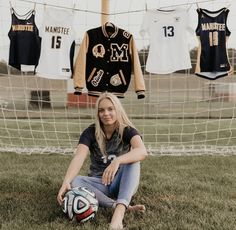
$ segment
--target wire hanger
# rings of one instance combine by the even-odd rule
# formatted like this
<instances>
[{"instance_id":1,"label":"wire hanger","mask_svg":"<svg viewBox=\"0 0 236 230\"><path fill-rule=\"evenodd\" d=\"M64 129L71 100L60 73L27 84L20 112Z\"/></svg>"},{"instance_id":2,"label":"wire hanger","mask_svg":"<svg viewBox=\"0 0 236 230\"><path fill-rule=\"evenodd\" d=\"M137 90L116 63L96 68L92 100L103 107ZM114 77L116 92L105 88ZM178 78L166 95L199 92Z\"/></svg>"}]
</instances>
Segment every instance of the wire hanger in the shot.
<instances>
[{"instance_id":1,"label":"wire hanger","mask_svg":"<svg viewBox=\"0 0 236 230\"><path fill-rule=\"evenodd\" d=\"M34 15L35 13L36 5L36 1L34 4L33 10L32 11Z\"/></svg>"},{"instance_id":2,"label":"wire hanger","mask_svg":"<svg viewBox=\"0 0 236 230\"><path fill-rule=\"evenodd\" d=\"M231 6L232 2L232 1L233 0L229 1L228 5L226 7L227 9Z\"/></svg>"},{"instance_id":3,"label":"wire hanger","mask_svg":"<svg viewBox=\"0 0 236 230\"><path fill-rule=\"evenodd\" d=\"M105 23L106 28L107 27L111 27L114 28L114 24L111 22L109 21Z\"/></svg>"},{"instance_id":4,"label":"wire hanger","mask_svg":"<svg viewBox=\"0 0 236 230\"><path fill-rule=\"evenodd\" d=\"M44 3L44 7L43 8L45 12L47 8L47 4L45 3Z\"/></svg>"},{"instance_id":5,"label":"wire hanger","mask_svg":"<svg viewBox=\"0 0 236 230\"><path fill-rule=\"evenodd\" d=\"M76 0L73 0L72 3L72 10L73 14L75 14L76 8Z\"/></svg>"},{"instance_id":6,"label":"wire hanger","mask_svg":"<svg viewBox=\"0 0 236 230\"><path fill-rule=\"evenodd\" d=\"M197 9L200 9L198 2L196 2Z\"/></svg>"},{"instance_id":7,"label":"wire hanger","mask_svg":"<svg viewBox=\"0 0 236 230\"><path fill-rule=\"evenodd\" d=\"M189 0L186 7L187 9L187 11L188 13L191 8L193 4L191 3L190 5Z\"/></svg>"},{"instance_id":8,"label":"wire hanger","mask_svg":"<svg viewBox=\"0 0 236 230\"><path fill-rule=\"evenodd\" d=\"M76 3L73 3L73 9L72 10L74 14L76 7Z\"/></svg>"},{"instance_id":9,"label":"wire hanger","mask_svg":"<svg viewBox=\"0 0 236 230\"><path fill-rule=\"evenodd\" d=\"M11 1L9 1L10 7L10 11L12 15L13 12L13 7Z\"/></svg>"}]
</instances>

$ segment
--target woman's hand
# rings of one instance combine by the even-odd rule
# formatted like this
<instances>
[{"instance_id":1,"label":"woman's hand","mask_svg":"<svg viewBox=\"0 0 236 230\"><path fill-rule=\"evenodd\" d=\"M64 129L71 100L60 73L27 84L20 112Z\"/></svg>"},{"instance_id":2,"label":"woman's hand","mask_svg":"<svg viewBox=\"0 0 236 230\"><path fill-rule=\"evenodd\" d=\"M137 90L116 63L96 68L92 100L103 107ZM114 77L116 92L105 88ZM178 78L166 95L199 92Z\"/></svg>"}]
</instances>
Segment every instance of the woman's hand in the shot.
<instances>
[{"instance_id":1,"label":"woman's hand","mask_svg":"<svg viewBox=\"0 0 236 230\"><path fill-rule=\"evenodd\" d=\"M62 205L64 196L67 191L71 189L71 187L70 183L76 176L80 170L88 154L89 150L88 146L87 146L83 144L79 144L76 150L73 158L67 170L66 175L64 179L61 187L59 191L57 196L57 200L60 205Z\"/></svg>"},{"instance_id":2,"label":"woman's hand","mask_svg":"<svg viewBox=\"0 0 236 230\"><path fill-rule=\"evenodd\" d=\"M62 205L64 196L67 191L71 189L71 187L70 183L63 183L59 191L57 196L57 200L60 205Z\"/></svg>"},{"instance_id":3,"label":"woman's hand","mask_svg":"<svg viewBox=\"0 0 236 230\"><path fill-rule=\"evenodd\" d=\"M108 185L113 181L120 164L117 158L115 158L105 170L103 173L102 178L102 182L104 185Z\"/></svg>"}]
</instances>

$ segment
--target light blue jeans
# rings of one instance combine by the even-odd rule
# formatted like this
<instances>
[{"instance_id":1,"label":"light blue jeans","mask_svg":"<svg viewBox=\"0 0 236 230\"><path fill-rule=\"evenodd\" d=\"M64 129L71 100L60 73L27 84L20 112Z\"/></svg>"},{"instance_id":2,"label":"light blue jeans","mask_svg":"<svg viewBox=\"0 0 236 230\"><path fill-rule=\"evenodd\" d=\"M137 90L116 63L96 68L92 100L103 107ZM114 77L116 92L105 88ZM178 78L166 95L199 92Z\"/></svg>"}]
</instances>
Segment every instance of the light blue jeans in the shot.
<instances>
[{"instance_id":1,"label":"light blue jeans","mask_svg":"<svg viewBox=\"0 0 236 230\"><path fill-rule=\"evenodd\" d=\"M99 203L99 206L108 207L115 207L119 203L123 204L128 207L132 198L132 197L138 188L140 177L140 162L136 162L136 163L121 165L114 179L111 184L106 186L102 182L102 177L77 176L71 183L72 188L75 187L86 187L95 193Z\"/></svg>"}]
</instances>

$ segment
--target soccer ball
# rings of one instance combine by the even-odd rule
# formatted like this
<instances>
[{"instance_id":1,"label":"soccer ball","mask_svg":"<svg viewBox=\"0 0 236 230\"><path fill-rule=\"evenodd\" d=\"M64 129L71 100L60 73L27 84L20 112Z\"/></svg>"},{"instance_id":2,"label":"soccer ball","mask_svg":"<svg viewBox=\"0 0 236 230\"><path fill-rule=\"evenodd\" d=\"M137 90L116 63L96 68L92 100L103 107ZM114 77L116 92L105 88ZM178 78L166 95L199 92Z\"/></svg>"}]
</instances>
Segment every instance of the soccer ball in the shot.
<instances>
[{"instance_id":1,"label":"soccer ball","mask_svg":"<svg viewBox=\"0 0 236 230\"><path fill-rule=\"evenodd\" d=\"M98 200L97 200L94 192L88 190L87 188L83 187L74 187L66 193L63 200L62 211L68 216L70 220L76 220L79 222L84 222L95 217L95 215L98 209Z\"/></svg>"}]
</instances>

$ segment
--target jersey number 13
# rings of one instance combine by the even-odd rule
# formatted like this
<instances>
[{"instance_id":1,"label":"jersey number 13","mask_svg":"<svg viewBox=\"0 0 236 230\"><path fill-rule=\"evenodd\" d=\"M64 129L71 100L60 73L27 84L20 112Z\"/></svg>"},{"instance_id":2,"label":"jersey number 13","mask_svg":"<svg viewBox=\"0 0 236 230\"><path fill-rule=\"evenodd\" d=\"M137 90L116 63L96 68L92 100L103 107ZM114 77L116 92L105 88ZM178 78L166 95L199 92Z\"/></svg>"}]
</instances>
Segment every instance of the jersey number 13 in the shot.
<instances>
[{"instance_id":1,"label":"jersey number 13","mask_svg":"<svg viewBox=\"0 0 236 230\"><path fill-rule=\"evenodd\" d=\"M174 27L172 26L165 26L161 28L165 29L164 30L164 36L167 37L173 37L174 35Z\"/></svg>"}]
</instances>

